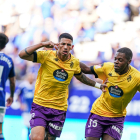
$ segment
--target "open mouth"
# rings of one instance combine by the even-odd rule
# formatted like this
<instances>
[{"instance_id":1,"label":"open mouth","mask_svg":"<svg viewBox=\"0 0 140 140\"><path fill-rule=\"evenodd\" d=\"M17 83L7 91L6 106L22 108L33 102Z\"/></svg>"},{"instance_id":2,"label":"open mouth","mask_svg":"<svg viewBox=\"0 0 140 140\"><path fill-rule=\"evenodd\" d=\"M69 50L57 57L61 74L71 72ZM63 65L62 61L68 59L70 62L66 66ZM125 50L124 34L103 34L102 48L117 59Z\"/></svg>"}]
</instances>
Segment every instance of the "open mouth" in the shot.
<instances>
[{"instance_id":1,"label":"open mouth","mask_svg":"<svg viewBox=\"0 0 140 140\"><path fill-rule=\"evenodd\" d=\"M63 51L63 54L67 54L68 52L67 51Z\"/></svg>"},{"instance_id":2,"label":"open mouth","mask_svg":"<svg viewBox=\"0 0 140 140\"><path fill-rule=\"evenodd\" d=\"M119 66L114 66L114 69L119 69Z\"/></svg>"}]
</instances>

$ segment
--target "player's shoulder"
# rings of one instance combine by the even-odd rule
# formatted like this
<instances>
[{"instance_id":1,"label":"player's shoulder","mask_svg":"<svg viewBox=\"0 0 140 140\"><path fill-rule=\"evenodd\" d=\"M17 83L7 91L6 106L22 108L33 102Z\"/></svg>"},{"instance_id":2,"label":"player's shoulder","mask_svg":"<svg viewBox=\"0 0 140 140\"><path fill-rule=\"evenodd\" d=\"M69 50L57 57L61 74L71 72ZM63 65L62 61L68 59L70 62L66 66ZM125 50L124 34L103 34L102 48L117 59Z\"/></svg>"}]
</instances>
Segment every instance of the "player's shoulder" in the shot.
<instances>
[{"instance_id":1,"label":"player's shoulder","mask_svg":"<svg viewBox=\"0 0 140 140\"><path fill-rule=\"evenodd\" d=\"M101 64L101 66L108 69L114 67L114 63L110 62L105 62Z\"/></svg>"},{"instance_id":2,"label":"player's shoulder","mask_svg":"<svg viewBox=\"0 0 140 140\"><path fill-rule=\"evenodd\" d=\"M3 56L12 61L12 58L8 55L4 53L2 53L2 57Z\"/></svg>"},{"instance_id":3,"label":"player's shoulder","mask_svg":"<svg viewBox=\"0 0 140 140\"><path fill-rule=\"evenodd\" d=\"M80 60L71 54L71 60L76 62L80 62L78 61Z\"/></svg>"},{"instance_id":4,"label":"player's shoulder","mask_svg":"<svg viewBox=\"0 0 140 140\"><path fill-rule=\"evenodd\" d=\"M76 66L74 67L80 66L80 62L78 58L74 57L71 53L71 60L70 58L71 64L72 65Z\"/></svg>"},{"instance_id":5,"label":"player's shoulder","mask_svg":"<svg viewBox=\"0 0 140 140\"><path fill-rule=\"evenodd\" d=\"M47 56L56 57L57 56L56 52L57 54L56 50L47 50L45 53Z\"/></svg>"},{"instance_id":6,"label":"player's shoulder","mask_svg":"<svg viewBox=\"0 0 140 140\"><path fill-rule=\"evenodd\" d=\"M133 75L139 79L140 79L140 73L137 69L132 66L129 67L131 67L131 71L133 74Z\"/></svg>"},{"instance_id":7,"label":"player's shoulder","mask_svg":"<svg viewBox=\"0 0 140 140\"><path fill-rule=\"evenodd\" d=\"M40 50L38 51L37 52L37 56L41 57L42 59L42 55L44 57L49 57L47 56L51 57L49 56L54 57L56 56L56 51L52 50Z\"/></svg>"},{"instance_id":8,"label":"player's shoulder","mask_svg":"<svg viewBox=\"0 0 140 140\"><path fill-rule=\"evenodd\" d=\"M114 66L114 63L110 62L104 62L103 64L107 65L108 66Z\"/></svg>"},{"instance_id":9,"label":"player's shoulder","mask_svg":"<svg viewBox=\"0 0 140 140\"><path fill-rule=\"evenodd\" d=\"M41 50L37 51L37 53L56 53L56 51L54 50Z\"/></svg>"}]
</instances>

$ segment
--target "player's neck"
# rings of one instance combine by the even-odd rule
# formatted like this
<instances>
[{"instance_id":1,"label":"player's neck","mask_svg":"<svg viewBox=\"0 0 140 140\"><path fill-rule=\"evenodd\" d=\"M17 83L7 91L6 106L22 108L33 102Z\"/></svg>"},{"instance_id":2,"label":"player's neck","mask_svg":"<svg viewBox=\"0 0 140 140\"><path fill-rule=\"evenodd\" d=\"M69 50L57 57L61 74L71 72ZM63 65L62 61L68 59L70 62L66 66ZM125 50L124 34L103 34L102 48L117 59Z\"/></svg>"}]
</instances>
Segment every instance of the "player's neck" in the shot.
<instances>
[{"instance_id":1,"label":"player's neck","mask_svg":"<svg viewBox=\"0 0 140 140\"><path fill-rule=\"evenodd\" d=\"M118 73L120 75L122 75L128 72L130 68L130 65L128 65L124 70Z\"/></svg>"},{"instance_id":2,"label":"player's neck","mask_svg":"<svg viewBox=\"0 0 140 140\"><path fill-rule=\"evenodd\" d=\"M59 58L60 59L63 61L65 61L69 59L70 59L71 55L70 53L68 56L64 56L59 53L57 53L57 55Z\"/></svg>"},{"instance_id":3,"label":"player's neck","mask_svg":"<svg viewBox=\"0 0 140 140\"><path fill-rule=\"evenodd\" d=\"M66 61L66 60L70 59L70 55L68 56L64 56L60 55L60 57L58 54L58 56L62 61Z\"/></svg>"}]
</instances>

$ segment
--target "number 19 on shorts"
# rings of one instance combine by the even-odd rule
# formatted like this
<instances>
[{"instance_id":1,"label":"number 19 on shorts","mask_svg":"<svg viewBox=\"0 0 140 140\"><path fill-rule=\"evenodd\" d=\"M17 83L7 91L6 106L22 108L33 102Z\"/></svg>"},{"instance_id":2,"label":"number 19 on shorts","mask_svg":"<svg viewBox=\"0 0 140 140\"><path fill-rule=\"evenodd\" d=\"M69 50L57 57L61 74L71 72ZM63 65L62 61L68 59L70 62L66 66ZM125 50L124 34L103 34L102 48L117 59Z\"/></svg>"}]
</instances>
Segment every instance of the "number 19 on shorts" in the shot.
<instances>
[{"instance_id":1,"label":"number 19 on shorts","mask_svg":"<svg viewBox=\"0 0 140 140\"><path fill-rule=\"evenodd\" d=\"M97 120L94 120L90 119L88 127L97 127Z\"/></svg>"}]
</instances>

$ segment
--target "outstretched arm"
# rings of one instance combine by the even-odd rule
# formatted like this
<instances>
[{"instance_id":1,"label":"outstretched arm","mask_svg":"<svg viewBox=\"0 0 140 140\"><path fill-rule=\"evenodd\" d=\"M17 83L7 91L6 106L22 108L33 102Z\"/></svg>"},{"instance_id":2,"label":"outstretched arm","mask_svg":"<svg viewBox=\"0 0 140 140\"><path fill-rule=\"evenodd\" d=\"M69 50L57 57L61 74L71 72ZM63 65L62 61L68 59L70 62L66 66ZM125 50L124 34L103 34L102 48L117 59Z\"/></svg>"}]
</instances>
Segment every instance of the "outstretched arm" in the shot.
<instances>
[{"instance_id":1,"label":"outstretched arm","mask_svg":"<svg viewBox=\"0 0 140 140\"><path fill-rule=\"evenodd\" d=\"M76 79L77 79L83 83L87 85L95 87L100 89L104 92L106 92L105 87L107 87L106 83L108 82L104 83L106 84L100 84L95 81L92 80L85 75L86 74L81 73L80 75L75 75Z\"/></svg>"},{"instance_id":2,"label":"outstretched arm","mask_svg":"<svg viewBox=\"0 0 140 140\"><path fill-rule=\"evenodd\" d=\"M34 59L34 55L33 54L35 50L36 52L36 50L41 48L44 47L48 48L52 48L56 45L59 45L57 44L56 44L51 41L46 41L48 42L42 42L38 44L31 46L28 47L23 50L19 53L19 57L26 60L33 61Z\"/></svg>"},{"instance_id":3,"label":"outstretched arm","mask_svg":"<svg viewBox=\"0 0 140 140\"><path fill-rule=\"evenodd\" d=\"M89 66L85 65L84 63L80 62L80 67L82 72L86 74L93 74Z\"/></svg>"}]
</instances>

